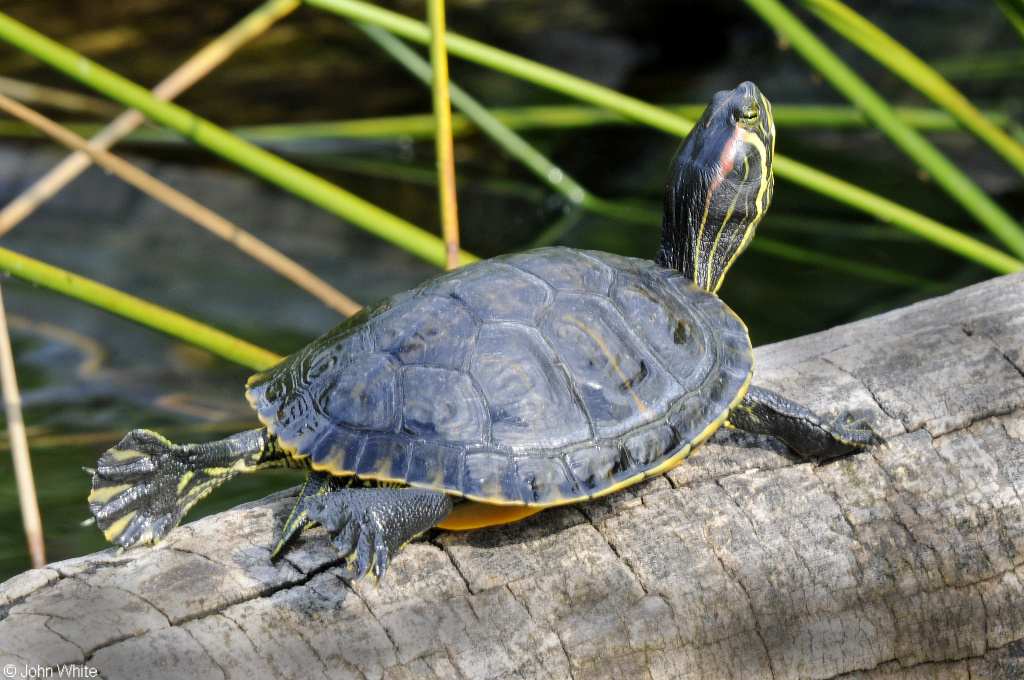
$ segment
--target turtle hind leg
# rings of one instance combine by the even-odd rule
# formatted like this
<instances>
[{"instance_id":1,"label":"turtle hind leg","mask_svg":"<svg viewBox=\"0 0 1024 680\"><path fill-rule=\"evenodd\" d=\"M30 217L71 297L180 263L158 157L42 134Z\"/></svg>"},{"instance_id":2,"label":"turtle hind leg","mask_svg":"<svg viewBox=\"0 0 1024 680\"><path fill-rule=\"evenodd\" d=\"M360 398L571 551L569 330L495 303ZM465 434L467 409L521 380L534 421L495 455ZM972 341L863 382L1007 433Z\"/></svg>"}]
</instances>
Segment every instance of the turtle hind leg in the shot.
<instances>
[{"instance_id":1,"label":"turtle hind leg","mask_svg":"<svg viewBox=\"0 0 1024 680\"><path fill-rule=\"evenodd\" d=\"M238 474L268 467L301 465L276 444L276 440L263 429L240 433L220 441L203 444L176 445L157 433L145 430L134 430L102 455L93 473L92 490L89 496L89 506L98 526L112 543L125 547L145 542L155 542L173 529L192 506L218 486Z\"/></svg>"},{"instance_id":2,"label":"turtle hind leg","mask_svg":"<svg viewBox=\"0 0 1024 680\"><path fill-rule=\"evenodd\" d=\"M400 488L370 487L366 488L345 488L337 491L303 499L299 506L309 519L320 523L335 535L331 543L342 555L348 558L348 567L355 570L355 579L359 579L371 572L376 582L380 581L392 557L414 537L439 523L451 513L452 499L443 492L417 488Z\"/></svg>"},{"instance_id":3,"label":"turtle hind leg","mask_svg":"<svg viewBox=\"0 0 1024 680\"><path fill-rule=\"evenodd\" d=\"M802 456L824 461L872 446L884 444L885 440L873 431L866 421L855 418L845 410L833 418L825 418L767 389L751 386L742 400L728 415L727 426L745 431L777 437Z\"/></svg>"}]
</instances>

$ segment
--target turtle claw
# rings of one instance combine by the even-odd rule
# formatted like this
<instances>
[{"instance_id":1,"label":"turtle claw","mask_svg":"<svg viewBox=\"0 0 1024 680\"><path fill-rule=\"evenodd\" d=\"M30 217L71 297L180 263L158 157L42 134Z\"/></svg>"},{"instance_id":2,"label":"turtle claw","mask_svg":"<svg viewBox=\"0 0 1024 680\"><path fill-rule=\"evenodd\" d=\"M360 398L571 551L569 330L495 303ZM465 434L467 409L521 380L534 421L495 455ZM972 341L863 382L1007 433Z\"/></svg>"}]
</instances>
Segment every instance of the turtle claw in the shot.
<instances>
[{"instance_id":1,"label":"turtle claw","mask_svg":"<svg viewBox=\"0 0 1024 680\"><path fill-rule=\"evenodd\" d=\"M378 541L375 549L373 562L369 565L369 569L373 572L375 582L378 583L383 575L386 566L390 560L390 552L387 546L382 542Z\"/></svg>"},{"instance_id":2,"label":"turtle claw","mask_svg":"<svg viewBox=\"0 0 1024 680\"><path fill-rule=\"evenodd\" d=\"M348 569L355 570L355 579L361 579L368 573L373 572L375 585L379 582L390 563L391 555L401 549L402 545L390 546L386 536L378 531L370 532L363 531L359 534L358 545L355 551L349 555Z\"/></svg>"},{"instance_id":3,"label":"turtle claw","mask_svg":"<svg viewBox=\"0 0 1024 680\"><path fill-rule=\"evenodd\" d=\"M354 558L357 552L357 542L360 536L356 522L350 522L344 526L338 534L332 539L331 544L340 554L348 556L350 559Z\"/></svg>"},{"instance_id":4,"label":"turtle claw","mask_svg":"<svg viewBox=\"0 0 1024 680\"><path fill-rule=\"evenodd\" d=\"M346 489L341 491L305 499L300 506L308 518L323 525L331 532L336 534L330 543L346 560L347 569L355 572L352 580L360 580L372 569L376 583L382 577L390 562L391 555L397 553L412 535L405 537L404 532L397 531L398 527L392 527L387 507L372 499L365 501L355 494L364 495L367 490Z\"/></svg>"},{"instance_id":5,"label":"turtle claw","mask_svg":"<svg viewBox=\"0 0 1024 680\"><path fill-rule=\"evenodd\" d=\"M375 582L379 582L395 554L414 537L444 519L451 511L451 500L442 492L421 489L369 488L348 488L329 493L303 498L297 509L310 519L320 523L335 535L330 543L346 559L348 569L355 571L354 581L372 572Z\"/></svg>"},{"instance_id":6,"label":"turtle claw","mask_svg":"<svg viewBox=\"0 0 1024 680\"><path fill-rule=\"evenodd\" d=\"M294 507L285 522L278 541L271 554L271 561L279 559L287 547L304 531L316 523L307 516L305 500L313 497L320 496L345 487L351 483L354 478L341 479L324 472L311 470L299 492L299 496Z\"/></svg>"},{"instance_id":7,"label":"turtle claw","mask_svg":"<svg viewBox=\"0 0 1024 680\"><path fill-rule=\"evenodd\" d=\"M855 451L866 447L886 444L886 440L875 432L866 419L856 417L847 410L843 410L833 418L824 422L824 428L832 434L837 439L850 445Z\"/></svg>"}]
</instances>

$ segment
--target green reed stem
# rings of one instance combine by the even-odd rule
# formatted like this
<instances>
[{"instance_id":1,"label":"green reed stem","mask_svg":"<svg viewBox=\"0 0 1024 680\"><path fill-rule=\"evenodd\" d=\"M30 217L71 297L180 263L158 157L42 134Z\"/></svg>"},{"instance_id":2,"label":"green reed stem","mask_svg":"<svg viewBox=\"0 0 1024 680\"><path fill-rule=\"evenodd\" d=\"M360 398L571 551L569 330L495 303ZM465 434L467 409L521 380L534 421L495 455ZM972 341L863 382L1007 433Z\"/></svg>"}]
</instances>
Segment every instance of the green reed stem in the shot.
<instances>
[{"instance_id":1,"label":"green reed stem","mask_svg":"<svg viewBox=\"0 0 1024 680\"><path fill-rule=\"evenodd\" d=\"M949 287L924 278L891 269L796 246L791 244L762 236L759 236L750 243L750 249L802 264L830 269L850 274L865 279L872 280L887 284L938 292L946 292Z\"/></svg>"},{"instance_id":2,"label":"green reed stem","mask_svg":"<svg viewBox=\"0 0 1024 680\"><path fill-rule=\"evenodd\" d=\"M159 100L147 90L5 15L0 12L0 38L88 86L129 107L137 108L155 121L172 129L203 147L278 186L439 267L445 266L445 244L441 239L307 171L247 142L212 123L175 104ZM468 252L460 251L460 264L479 259Z\"/></svg>"},{"instance_id":3,"label":"green reed stem","mask_svg":"<svg viewBox=\"0 0 1024 680\"><path fill-rule=\"evenodd\" d=\"M800 0L802 5L840 34L956 118L968 130L974 134L1024 176L1024 147L995 125L962 94L935 70L905 47L865 18L838 0Z\"/></svg>"},{"instance_id":4,"label":"green reed stem","mask_svg":"<svg viewBox=\"0 0 1024 680\"><path fill-rule=\"evenodd\" d=\"M426 113L351 120L238 126L228 129L231 133L257 145L271 145L314 140L363 139L431 139L434 134L433 114ZM572 129L613 125L637 126L639 122L607 110L581 105L549 105L487 109L503 126L518 131ZM777 129L865 129L874 127L859 110L851 106L823 105L793 105L773 104L773 115ZM921 132L937 133L962 131L961 125L947 112L930 108L898 107L893 110L899 118ZM149 127L137 130L127 137L128 141L147 144L186 144L179 134L164 128ZM0 120L0 137L44 137L36 129L19 121ZM455 136L475 134L479 128L465 115L453 112L452 129ZM697 118L705 105L684 104L664 106L668 110L685 118ZM64 126L84 137L93 136L102 129L102 125L87 123L68 123ZM997 127L1006 128L1012 123L1006 113L985 110L984 115Z\"/></svg>"},{"instance_id":5,"label":"green reed stem","mask_svg":"<svg viewBox=\"0 0 1024 680\"><path fill-rule=\"evenodd\" d=\"M573 204L608 217L634 222L647 222L651 217L643 210L603 199L592 194L527 141L503 123L467 92L456 84L450 83L451 101L473 125L545 183ZM390 32L369 24L358 24L367 35L423 82L431 83L432 72L430 64ZM656 216L660 222L660 213Z\"/></svg>"},{"instance_id":6,"label":"green reed stem","mask_svg":"<svg viewBox=\"0 0 1024 680\"><path fill-rule=\"evenodd\" d=\"M427 139L433 135L434 125L431 113L355 120L232 127L231 132L258 144L318 139L361 139L402 138ZM569 129L611 125L638 125L637 121L610 111L589 106L569 105L484 109L506 127L517 131ZM773 115L777 129L865 129L874 127L861 111L851 106L773 104ZM949 113L929 108L900 107L894 111L904 122L923 132L957 132L963 129ZM154 128L139 131L132 139L139 141L181 140L172 133ZM458 136L473 133L478 129L467 115L453 114L453 133ZM685 104L665 106L667 110L689 119L698 118L706 105ZM1006 127L1010 122L1007 114L988 110L985 114L995 125ZM5 128L0 124L0 134L5 134Z\"/></svg>"},{"instance_id":7,"label":"green reed stem","mask_svg":"<svg viewBox=\"0 0 1024 680\"><path fill-rule=\"evenodd\" d=\"M428 80L431 89L435 124L435 145L437 162L440 216L443 237L446 245L446 268L450 270L459 267L459 229L457 205L454 148L447 51L445 45L446 26L444 0L427 0L427 12L431 35L430 48L430 59L432 78Z\"/></svg>"},{"instance_id":8,"label":"green reed stem","mask_svg":"<svg viewBox=\"0 0 1024 680\"><path fill-rule=\"evenodd\" d=\"M996 0L996 3L1014 29L1019 33L1022 39L1024 39L1024 3L1020 0Z\"/></svg>"},{"instance_id":9,"label":"green reed stem","mask_svg":"<svg viewBox=\"0 0 1024 680\"><path fill-rule=\"evenodd\" d=\"M819 191L850 205L858 205L881 221L899 225L906 230L960 255L1000 273L1008 273L1024 270L1024 262L945 225L896 203L794 160L776 155L774 161L775 174L784 173L790 180L808 188L817 187Z\"/></svg>"},{"instance_id":10,"label":"green reed stem","mask_svg":"<svg viewBox=\"0 0 1024 680\"><path fill-rule=\"evenodd\" d=\"M0 247L0 269L16 277L72 297L109 312L143 324L149 327L204 349L216 355L257 371L270 367L279 361L281 357L269 351L184 316L73 273Z\"/></svg>"},{"instance_id":11,"label":"green reed stem","mask_svg":"<svg viewBox=\"0 0 1024 680\"><path fill-rule=\"evenodd\" d=\"M1024 269L1024 262L891 201L805 165L776 154L775 159L775 174L903 228L991 269L1003 273ZM640 101L607 88L465 37L449 32L447 38L448 53L453 55L613 111L673 135L684 136L692 127L692 122L662 108ZM423 44L429 40L429 29L423 24L402 15L359 0L305 0L309 4L357 21L378 25L404 38Z\"/></svg>"},{"instance_id":12,"label":"green reed stem","mask_svg":"<svg viewBox=\"0 0 1024 680\"><path fill-rule=\"evenodd\" d=\"M745 0L749 6L777 31L827 80L850 101L863 109L866 115L905 153L932 176L936 184L942 188L1010 250L1019 257L1024 257L1024 230L968 177L926 139L895 116L887 102L843 62L793 14L777 0Z\"/></svg>"}]
</instances>

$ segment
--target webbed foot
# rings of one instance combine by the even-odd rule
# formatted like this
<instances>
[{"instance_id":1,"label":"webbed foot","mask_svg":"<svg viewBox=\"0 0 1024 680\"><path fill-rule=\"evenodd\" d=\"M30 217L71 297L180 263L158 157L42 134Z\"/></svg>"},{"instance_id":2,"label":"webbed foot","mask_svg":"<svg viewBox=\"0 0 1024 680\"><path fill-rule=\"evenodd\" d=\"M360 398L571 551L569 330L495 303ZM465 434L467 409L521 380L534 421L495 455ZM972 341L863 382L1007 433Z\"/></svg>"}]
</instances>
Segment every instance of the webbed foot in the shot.
<instances>
[{"instance_id":1,"label":"webbed foot","mask_svg":"<svg viewBox=\"0 0 1024 680\"><path fill-rule=\"evenodd\" d=\"M727 425L745 431L777 437L802 456L823 460L831 459L872 446L885 444L884 438L874 432L866 420L858 419L845 410L832 418L819 416L805 407L764 388L751 386L741 402L729 413Z\"/></svg>"},{"instance_id":2,"label":"webbed foot","mask_svg":"<svg viewBox=\"0 0 1024 680\"><path fill-rule=\"evenodd\" d=\"M157 433L139 429L128 433L117 445L103 453L93 473L89 505L97 525L111 542L126 548L139 543L155 542L172 530L195 503L219 485L239 473L262 467L289 463L288 457L262 429L243 432L223 440L205 444L176 445Z\"/></svg>"},{"instance_id":3,"label":"webbed foot","mask_svg":"<svg viewBox=\"0 0 1024 680\"><path fill-rule=\"evenodd\" d=\"M126 435L120 442L102 455L94 472L91 492L88 499L90 510L108 540L123 547L129 547L137 543L157 541L178 524L187 509L178 499L177 486L188 470L187 456L182 449L156 433L145 430L135 430Z\"/></svg>"},{"instance_id":4,"label":"webbed foot","mask_svg":"<svg viewBox=\"0 0 1024 680\"><path fill-rule=\"evenodd\" d=\"M452 511L452 500L443 492L414 488L349 488L318 496L310 496L302 500L298 507L309 519L322 524L335 535L331 543L348 561L348 568L355 570L355 580L372 572L376 583L382 578L393 556L414 537L439 523Z\"/></svg>"},{"instance_id":5,"label":"webbed foot","mask_svg":"<svg viewBox=\"0 0 1024 680\"><path fill-rule=\"evenodd\" d=\"M823 419L821 427L827 432L838 442L848 447L846 451L841 452L835 455L841 455L848 452L885 444L886 440L873 431L866 419L857 417L846 410L844 410L832 418L827 420Z\"/></svg>"}]
</instances>

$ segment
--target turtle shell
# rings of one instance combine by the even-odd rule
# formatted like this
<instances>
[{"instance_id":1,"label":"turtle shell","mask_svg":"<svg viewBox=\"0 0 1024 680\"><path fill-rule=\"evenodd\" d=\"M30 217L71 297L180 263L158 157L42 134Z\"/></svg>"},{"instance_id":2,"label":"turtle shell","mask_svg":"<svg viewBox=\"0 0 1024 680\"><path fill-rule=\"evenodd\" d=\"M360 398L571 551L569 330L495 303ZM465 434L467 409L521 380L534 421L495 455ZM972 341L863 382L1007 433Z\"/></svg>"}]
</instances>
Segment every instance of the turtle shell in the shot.
<instances>
[{"instance_id":1,"label":"turtle shell","mask_svg":"<svg viewBox=\"0 0 1024 680\"><path fill-rule=\"evenodd\" d=\"M249 380L247 397L265 425L295 457L309 458L315 469L430 488L493 504L555 505L600 495L666 470L681 461L717 429L748 388L754 359L744 323L723 303L676 272L647 261L600 252L547 248L485 260L435 277L417 287L368 307L298 352Z\"/></svg>"}]
</instances>

